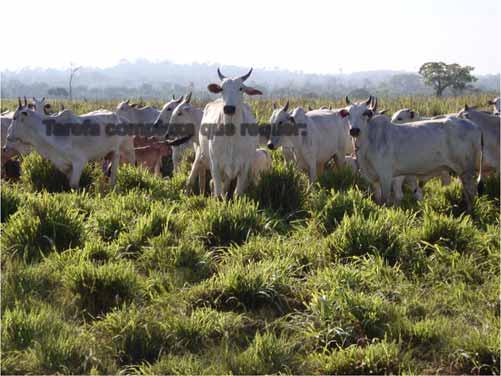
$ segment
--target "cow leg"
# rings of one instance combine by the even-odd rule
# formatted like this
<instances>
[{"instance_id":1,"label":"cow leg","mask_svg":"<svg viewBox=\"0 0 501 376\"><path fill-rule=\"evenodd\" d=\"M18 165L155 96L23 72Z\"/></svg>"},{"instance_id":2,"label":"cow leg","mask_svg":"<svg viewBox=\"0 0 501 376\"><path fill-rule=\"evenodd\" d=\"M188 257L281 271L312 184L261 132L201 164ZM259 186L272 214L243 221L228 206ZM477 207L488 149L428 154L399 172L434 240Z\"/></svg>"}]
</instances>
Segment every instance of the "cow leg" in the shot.
<instances>
[{"instance_id":1,"label":"cow leg","mask_svg":"<svg viewBox=\"0 0 501 376\"><path fill-rule=\"evenodd\" d=\"M161 156L159 153L158 157L155 162L154 171L154 175L159 176L161 176L161 170L160 172L161 166Z\"/></svg>"},{"instance_id":2,"label":"cow leg","mask_svg":"<svg viewBox=\"0 0 501 376\"><path fill-rule=\"evenodd\" d=\"M463 193L465 200L468 212L471 212L473 208L473 202L476 195L477 189L476 180L475 182L475 177L467 173L459 176L463 186Z\"/></svg>"},{"instance_id":3,"label":"cow leg","mask_svg":"<svg viewBox=\"0 0 501 376\"><path fill-rule=\"evenodd\" d=\"M207 170L204 168L200 168L198 174L199 187L199 191L201 195L205 195L206 191L206 180Z\"/></svg>"},{"instance_id":4,"label":"cow leg","mask_svg":"<svg viewBox=\"0 0 501 376\"><path fill-rule=\"evenodd\" d=\"M381 203L384 204L391 205L391 196L392 178L390 177L382 177L384 178L380 178L381 198Z\"/></svg>"},{"instance_id":5,"label":"cow leg","mask_svg":"<svg viewBox=\"0 0 501 376\"><path fill-rule=\"evenodd\" d=\"M321 162L317 162L317 176L321 176L324 172L325 168L325 164Z\"/></svg>"},{"instance_id":6,"label":"cow leg","mask_svg":"<svg viewBox=\"0 0 501 376\"><path fill-rule=\"evenodd\" d=\"M247 187L248 178L249 174L248 168L244 168L238 176L235 191L235 196L239 196L243 195L244 192Z\"/></svg>"},{"instance_id":7,"label":"cow leg","mask_svg":"<svg viewBox=\"0 0 501 376\"><path fill-rule=\"evenodd\" d=\"M125 160L128 163L135 165L136 160L135 155L135 151L133 143L133 139L129 140L128 140L121 145L120 152L122 153Z\"/></svg>"},{"instance_id":8,"label":"cow leg","mask_svg":"<svg viewBox=\"0 0 501 376\"><path fill-rule=\"evenodd\" d=\"M392 186L394 201L397 204L399 204L403 198L404 194L403 196L402 186L404 182L405 178L405 176L397 176L392 179Z\"/></svg>"},{"instance_id":9,"label":"cow leg","mask_svg":"<svg viewBox=\"0 0 501 376\"><path fill-rule=\"evenodd\" d=\"M180 155L180 151L178 146L174 146L170 149L172 150L171 154L173 165L173 173L179 172L178 171L180 167L179 165L180 160L179 153Z\"/></svg>"},{"instance_id":10,"label":"cow leg","mask_svg":"<svg viewBox=\"0 0 501 376\"><path fill-rule=\"evenodd\" d=\"M79 161L75 161L77 162L72 162L71 174L70 175L69 181L70 187L74 189L78 189L79 187L79 183L82 172L85 166L85 162Z\"/></svg>"},{"instance_id":11,"label":"cow leg","mask_svg":"<svg viewBox=\"0 0 501 376\"><path fill-rule=\"evenodd\" d=\"M193 192L193 187L195 186L196 180L199 174L200 169L204 168L206 167L202 165L202 162L200 152L200 148L197 148L195 158L193 163L191 169L186 186L187 193L188 192Z\"/></svg>"},{"instance_id":12,"label":"cow leg","mask_svg":"<svg viewBox=\"0 0 501 376\"><path fill-rule=\"evenodd\" d=\"M214 186L214 190L213 194L215 197L219 197L224 198L222 194L227 192L223 192L223 189L222 182L223 184L221 171L218 164L213 161L211 161L211 173L213 181Z\"/></svg>"},{"instance_id":13,"label":"cow leg","mask_svg":"<svg viewBox=\"0 0 501 376\"><path fill-rule=\"evenodd\" d=\"M117 149L113 154L111 167L110 180L110 185L113 186L115 185L118 167L119 162L120 158L120 153Z\"/></svg>"},{"instance_id":14,"label":"cow leg","mask_svg":"<svg viewBox=\"0 0 501 376\"><path fill-rule=\"evenodd\" d=\"M311 163L309 167L309 173L310 183L314 183L317 177L317 167L315 162L313 163Z\"/></svg>"}]
</instances>

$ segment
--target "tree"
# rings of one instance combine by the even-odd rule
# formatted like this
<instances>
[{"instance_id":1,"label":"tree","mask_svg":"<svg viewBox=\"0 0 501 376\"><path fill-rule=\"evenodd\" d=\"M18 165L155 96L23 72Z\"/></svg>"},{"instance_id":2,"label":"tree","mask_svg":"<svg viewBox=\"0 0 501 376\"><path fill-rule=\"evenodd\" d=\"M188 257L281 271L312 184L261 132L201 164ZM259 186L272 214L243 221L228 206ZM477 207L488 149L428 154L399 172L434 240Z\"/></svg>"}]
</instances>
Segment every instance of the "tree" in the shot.
<instances>
[{"instance_id":1,"label":"tree","mask_svg":"<svg viewBox=\"0 0 501 376\"><path fill-rule=\"evenodd\" d=\"M50 88L47 93L49 94L47 95L58 97L68 97L69 93L68 92L65 88L60 87L56 87L54 88Z\"/></svg>"},{"instance_id":2,"label":"tree","mask_svg":"<svg viewBox=\"0 0 501 376\"><path fill-rule=\"evenodd\" d=\"M450 87L451 88L457 91L461 91L465 89L468 83L476 81L476 77L472 76L470 72L474 70L474 68L470 66L461 66L458 64L447 64L443 62L428 62L423 64L419 70L419 74L423 77L425 84L433 87L438 97L442 96L444 90Z\"/></svg>"},{"instance_id":3,"label":"tree","mask_svg":"<svg viewBox=\"0 0 501 376\"><path fill-rule=\"evenodd\" d=\"M69 86L69 100L72 101L72 82L75 75L81 68L81 66L75 67L73 63L71 63L70 65L70 69Z\"/></svg>"}]
</instances>

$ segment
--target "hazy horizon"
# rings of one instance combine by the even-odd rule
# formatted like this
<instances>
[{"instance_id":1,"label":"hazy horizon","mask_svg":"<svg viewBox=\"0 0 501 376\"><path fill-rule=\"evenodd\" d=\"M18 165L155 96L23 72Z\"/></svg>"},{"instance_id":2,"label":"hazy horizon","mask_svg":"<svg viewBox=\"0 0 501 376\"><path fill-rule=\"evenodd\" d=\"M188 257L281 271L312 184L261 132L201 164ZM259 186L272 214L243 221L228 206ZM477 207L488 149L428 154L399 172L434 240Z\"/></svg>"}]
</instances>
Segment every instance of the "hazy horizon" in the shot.
<instances>
[{"instance_id":1,"label":"hazy horizon","mask_svg":"<svg viewBox=\"0 0 501 376\"><path fill-rule=\"evenodd\" d=\"M308 1L306 6L301 1L267 2L260 0L245 5L224 0L216 3L199 1L172 3L156 3L151 0L145 0L140 3L127 1L119 3L88 0L80 7L60 1L38 2L26 0L20 9L12 0L3 4L4 30L16 30L10 42L4 48L0 69L18 71L24 68L68 68L71 61L78 65L99 68L113 67L123 59L133 62L141 58L153 62L167 61L180 64L205 63L272 69L276 68L307 73L333 74L385 70L416 72L423 63L429 61L442 61L475 67L473 74L498 74L501 70L501 52L496 48L499 22L501 14L500 7L494 0L479 0L473 5L465 0L423 1L412 3L395 0L323 3L318 0Z\"/></svg>"}]
</instances>

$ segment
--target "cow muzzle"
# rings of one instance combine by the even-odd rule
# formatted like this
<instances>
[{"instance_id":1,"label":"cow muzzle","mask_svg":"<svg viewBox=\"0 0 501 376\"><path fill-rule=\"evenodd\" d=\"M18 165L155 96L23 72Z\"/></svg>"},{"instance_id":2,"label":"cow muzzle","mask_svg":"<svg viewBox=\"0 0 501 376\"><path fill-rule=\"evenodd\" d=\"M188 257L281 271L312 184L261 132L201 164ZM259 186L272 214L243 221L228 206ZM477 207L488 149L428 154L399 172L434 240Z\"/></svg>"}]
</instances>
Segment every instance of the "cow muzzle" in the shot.
<instances>
[{"instance_id":1,"label":"cow muzzle","mask_svg":"<svg viewBox=\"0 0 501 376\"><path fill-rule=\"evenodd\" d=\"M229 105L225 105L223 108L223 110L224 114L229 115L231 115L235 114L236 108L235 106Z\"/></svg>"},{"instance_id":2,"label":"cow muzzle","mask_svg":"<svg viewBox=\"0 0 501 376\"><path fill-rule=\"evenodd\" d=\"M275 144L274 146L273 141L272 143L271 141L267 143L267 145L268 149L273 150L275 149Z\"/></svg>"},{"instance_id":3,"label":"cow muzzle","mask_svg":"<svg viewBox=\"0 0 501 376\"><path fill-rule=\"evenodd\" d=\"M360 129L358 128L351 128L350 131L350 136L354 137L354 138L358 137L360 133Z\"/></svg>"}]
</instances>

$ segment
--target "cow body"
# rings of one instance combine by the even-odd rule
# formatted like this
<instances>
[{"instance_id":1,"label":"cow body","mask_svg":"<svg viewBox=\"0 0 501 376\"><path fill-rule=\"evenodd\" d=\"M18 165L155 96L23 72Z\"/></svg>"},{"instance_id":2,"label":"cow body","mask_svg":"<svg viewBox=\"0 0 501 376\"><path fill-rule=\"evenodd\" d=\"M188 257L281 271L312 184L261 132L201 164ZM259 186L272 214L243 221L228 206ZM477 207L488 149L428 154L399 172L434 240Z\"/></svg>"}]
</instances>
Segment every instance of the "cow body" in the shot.
<instances>
[{"instance_id":1,"label":"cow body","mask_svg":"<svg viewBox=\"0 0 501 376\"><path fill-rule=\"evenodd\" d=\"M400 176L414 176L419 177L435 176L445 170L453 172L461 179L468 209L471 209L473 199L476 194L475 176L478 167L481 176L482 144L482 130L472 122L454 117L436 120L419 122L412 125L395 125L385 116L372 116L369 108L363 104L357 104L347 108L350 114L350 131L355 138L358 162L363 173L374 184L379 184L381 191L381 202L390 204L390 197L392 178Z\"/></svg>"},{"instance_id":2,"label":"cow body","mask_svg":"<svg viewBox=\"0 0 501 376\"><path fill-rule=\"evenodd\" d=\"M270 120L272 127L272 131L268 145L269 149L273 149L280 145L292 145L298 166L307 169L309 176L311 182L315 181L318 175L322 173L325 163L333 157L337 165L344 165L346 155L351 153L352 146L348 131L348 124L346 120L339 115L336 111L324 110L315 110L305 113L302 108L297 108L288 115L286 105L283 109L275 110ZM280 125L288 123L294 125L299 129L293 134L281 134Z\"/></svg>"},{"instance_id":3,"label":"cow body","mask_svg":"<svg viewBox=\"0 0 501 376\"><path fill-rule=\"evenodd\" d=\"M121 120L115 113L104 110L95 111L85 115L79 116L72 115L72 124L82 124L87 120L97 125L98 135L75 135L70 132L64 135L47 134L47 130L43 123L44 118L40 113L23 108L19 108L14 115L13 121L8 133L6 145L7 149L15 149L22 153L25 148L31 146L45 158L53 162L56 167L68 176L71 188L79 187L79 182L82 171L88 161L103 159L108 153L113 152L113 162L111 174L111 183L114 184L120 154L123 153L130 162L134 162L134 150L131 136L110 135L107 128L109 124L119 125ZM52 118L56 124L60 119L56 116Z\"/></svg>"},{"instance_id":4,"label":"cow body","mask_svg":"<svg viewBox=\"0 0 501 376\"><path fill-rule=\"evenodd\" d=\"M483 160L484 164L483 168L487 171L490 172L500 173L500 117L493 114L475 110L473 109L466 108L458 114L461 117L470 120L479 126L482 130L484 137L484 156Z\"/></svg>"}]
</instances>

